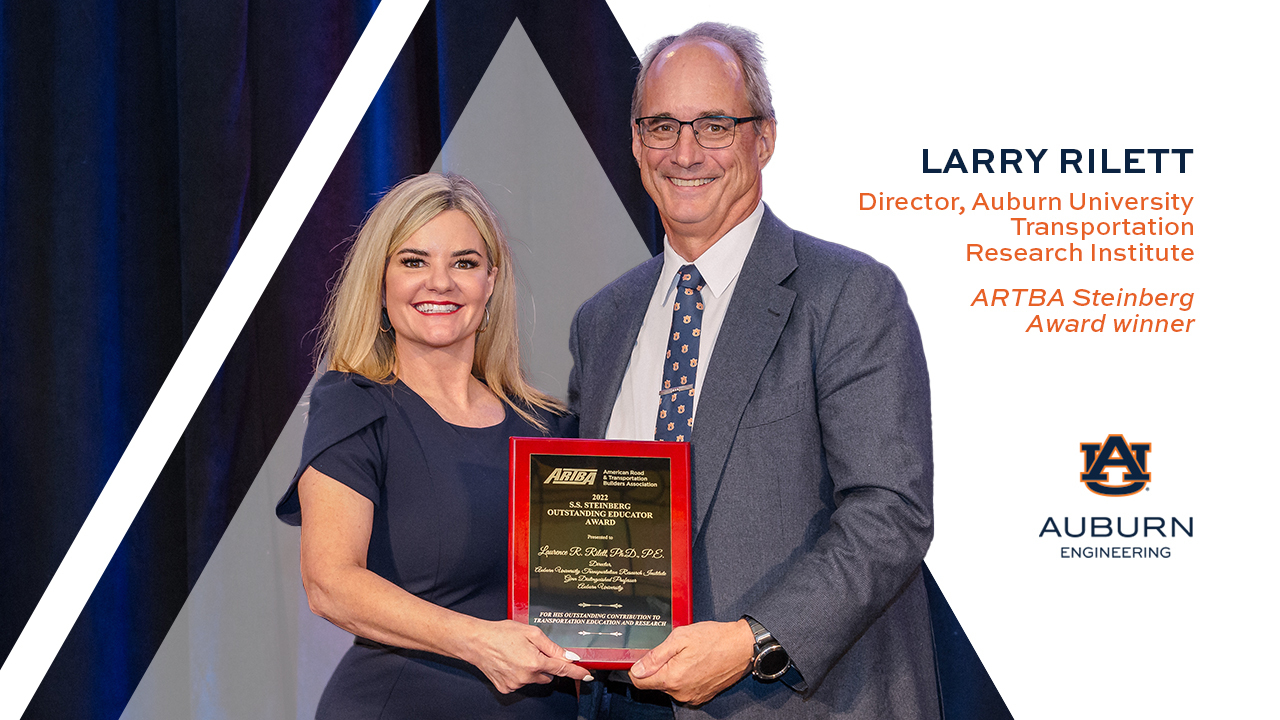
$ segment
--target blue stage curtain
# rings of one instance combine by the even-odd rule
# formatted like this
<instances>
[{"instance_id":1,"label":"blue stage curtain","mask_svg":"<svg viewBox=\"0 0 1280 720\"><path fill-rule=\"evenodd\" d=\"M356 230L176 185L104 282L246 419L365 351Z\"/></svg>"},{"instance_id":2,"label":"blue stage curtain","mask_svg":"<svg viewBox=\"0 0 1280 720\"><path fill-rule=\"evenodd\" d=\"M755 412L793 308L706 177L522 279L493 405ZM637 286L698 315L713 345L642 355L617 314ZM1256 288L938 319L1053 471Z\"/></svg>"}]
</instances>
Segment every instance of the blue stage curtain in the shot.
<instances>
[{"instance_id":1,"label":"blue stage curtain","mask_svg":"<svg viewBox=\"0 0 1280 720\"><path fill-rule=\"evenodd\" d=\"M6 657L374 10L373 0L188 0L132 3L82 0L0 5L0 491L0 655ZM315 325L349 237L379 194L400 178L429 168L515 18L524 26L651 253L658 250L662 230L629 154L629 101L638 61L603 0L434 0L419 23L191 422L25 715L30 718L118 718L310 378ZM934 626L954 643L940 646L939 662L969 662L970 648L949 609ZM981 677L942 672L942 683L990 681L976 664ZM948 717L980 717L959 707L948 704Z\"/></svg>"},{"instance_id":2,"label":"blue stage curtain","mask_svg":"<svg viewBox=\"0 0 1280 720\"><path fill-rule=\"evenodd\" d=\"M0 655L7 655L374 10L371 0L116 2L87 0L73 3L6 3L0 13L0 162L0 564L6 579L0 593ZM637 60L604 2L432 2L188 427L26 714L33 718L118 718L310 377L318 315L349 238L377 195L403 176L428 169L515 18L521 20L652 248L656 221L630 156L626 109Z\"/></svg>"}]
</instances>

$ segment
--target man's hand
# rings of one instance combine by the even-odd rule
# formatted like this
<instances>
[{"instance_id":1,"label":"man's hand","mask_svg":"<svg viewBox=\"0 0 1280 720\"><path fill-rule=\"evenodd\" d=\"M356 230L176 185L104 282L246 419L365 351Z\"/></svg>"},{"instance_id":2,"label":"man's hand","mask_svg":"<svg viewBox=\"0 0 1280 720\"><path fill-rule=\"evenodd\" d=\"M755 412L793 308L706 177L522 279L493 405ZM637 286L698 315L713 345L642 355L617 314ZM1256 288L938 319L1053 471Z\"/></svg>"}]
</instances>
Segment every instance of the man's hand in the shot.
<instances>
[{"instance_id":1,"label":"man's hand","mask_svg":"<svg viewBox=\"0 0 1280 720\"><path fill-rule=\"evenodd\" d=\"M702 622L676 628L666 640L643 656L629 671L636 688L661 690L667 693L676 701L696 705L704 703L740 679L749 671L754 654L754 637L745 619L730 623Z\"/></svg>"}]
</instances>

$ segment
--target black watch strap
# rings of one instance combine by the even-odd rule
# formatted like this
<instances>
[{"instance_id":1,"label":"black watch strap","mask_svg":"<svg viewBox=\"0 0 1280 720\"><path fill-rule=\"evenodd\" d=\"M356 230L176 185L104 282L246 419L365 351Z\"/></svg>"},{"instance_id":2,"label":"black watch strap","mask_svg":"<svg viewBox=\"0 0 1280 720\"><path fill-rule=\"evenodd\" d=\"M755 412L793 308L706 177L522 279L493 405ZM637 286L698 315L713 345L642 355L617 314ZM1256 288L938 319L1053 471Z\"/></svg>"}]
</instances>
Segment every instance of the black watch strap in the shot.
<instances>
[{"instance_id":1,"label":"black watch strap","mask_svg":"<svg viewBox=\"0 0 1280 720\"><path fill-rule=\"evenodd\" d=\"M794 663L789 663L788 668L779 679L794 691L798 693L803 693L807 691L808 687L801 674L796 667Z\"/></svg>"},{"instance_id":2,"label":"black watch strap","mask_svg":"<svg viewBox=\"0 0 1280 720\"><path fill-rule=\"evenodd\" d=\"M750 616L745 615L741 618L747 622L754 637L754 656L752 666L752 675L761 682L769 682L775 680L780 680L794 691L802 693L808 689L807 684L796 667L780 644L763 625ZM765 654L781 653L786 659L786 665L784 671L780 674L763 675L760 671L760 661Z\"/></svg>"}]
</instances>

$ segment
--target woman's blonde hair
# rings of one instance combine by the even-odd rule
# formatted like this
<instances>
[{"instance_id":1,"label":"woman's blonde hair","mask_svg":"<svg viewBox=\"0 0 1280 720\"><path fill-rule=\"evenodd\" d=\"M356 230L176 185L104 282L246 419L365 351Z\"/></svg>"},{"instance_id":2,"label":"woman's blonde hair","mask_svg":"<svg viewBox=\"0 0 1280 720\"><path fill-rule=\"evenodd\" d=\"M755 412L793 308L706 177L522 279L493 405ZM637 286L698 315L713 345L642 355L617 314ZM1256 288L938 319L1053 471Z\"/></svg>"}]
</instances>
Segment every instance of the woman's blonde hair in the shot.
<instances>
[{"instance_id":1,"label":"woman's blonde hair","mask_svg":"<svg viewBox=\"0 0 1280 720\"><path fill-rule=\"evenodd\" d=\"M472 374L521 416L545 431L545 425L528 410L533 407L564 413L564 404L529 385L520 366L515 286L510 249L499 228L495 212L472 182L458 175L429 173L408 178L391 189L370 211L344 261L338 280L325 308L317 351L317 363L327 362L327 370L355 373L385 385L396 381L397 363L393 333L381 331L385 273L389 259L411 235L447 209L466 213L485 242L490 269L497 268L494 290L487 306L489 318L487 329L477 335Z\"/></svg>"}]
</instances>

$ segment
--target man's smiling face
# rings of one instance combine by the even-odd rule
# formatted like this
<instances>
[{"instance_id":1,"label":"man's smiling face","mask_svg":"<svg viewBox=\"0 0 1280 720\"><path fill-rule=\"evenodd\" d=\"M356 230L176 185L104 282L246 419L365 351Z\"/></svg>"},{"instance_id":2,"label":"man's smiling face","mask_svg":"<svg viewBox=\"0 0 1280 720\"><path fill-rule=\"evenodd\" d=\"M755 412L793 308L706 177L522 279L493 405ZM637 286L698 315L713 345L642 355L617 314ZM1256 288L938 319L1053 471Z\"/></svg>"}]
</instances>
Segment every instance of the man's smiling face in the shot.
<instances>
[{"instance_id":1,"label":"man's smiling face","mask_svg":"<svg viewBox=\"0 0 1280 720\"><path fill-rule=\"evenodd\" d=\"M759 132L752 123L739 124L733 144L726 148L708 150L697 144L691 126L684 126L674 147L660 150L645 147L633 126L633 152L640 167L643 184L656 203L668 235L677 251L690 249L699 254L750 214L761 197L761 172L773 152L774 124L765 120ZM742 71L735 54L723 45L703 37L676 42L661 52L651 65L643 90L641 116L668 116L682 121L714 115L741 117L754 115L747 98Z\"/></svg>"}]
</instances>

